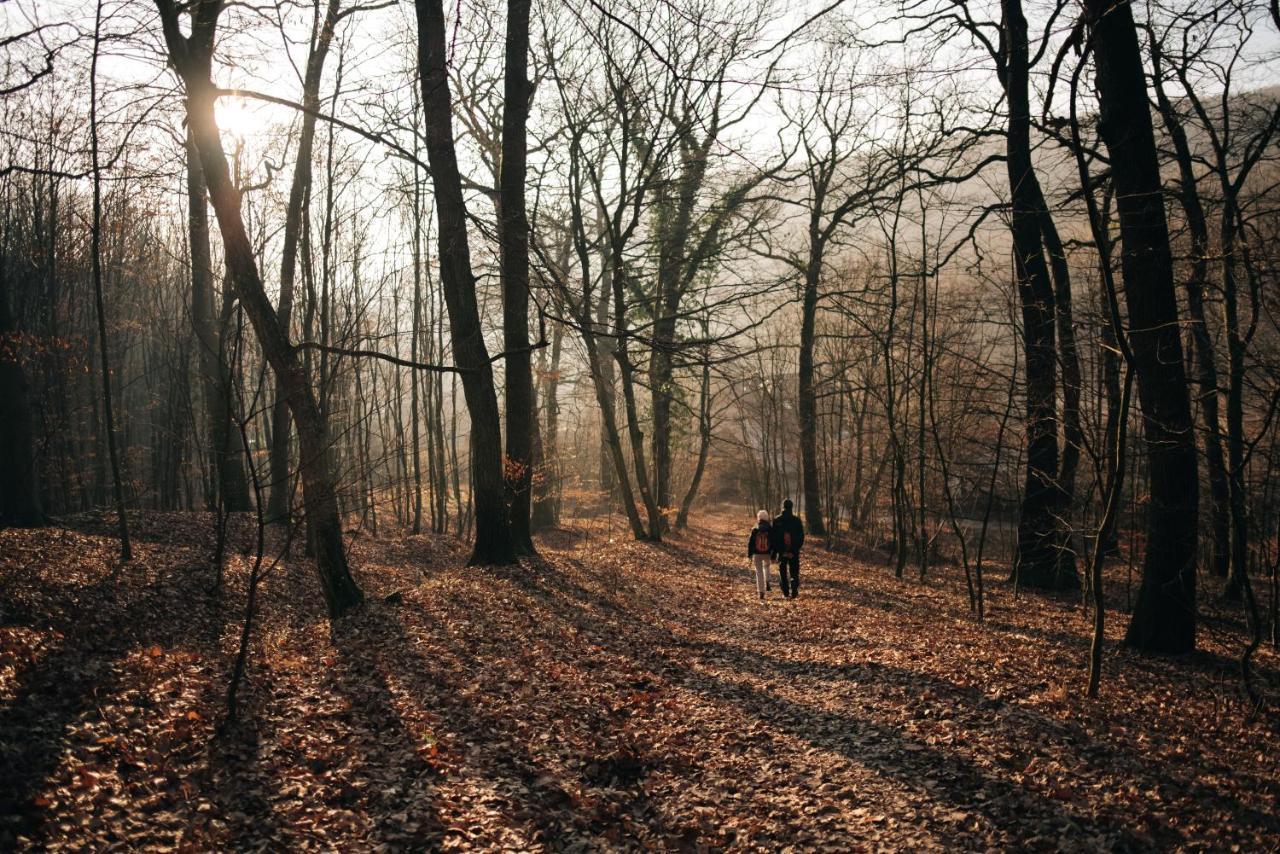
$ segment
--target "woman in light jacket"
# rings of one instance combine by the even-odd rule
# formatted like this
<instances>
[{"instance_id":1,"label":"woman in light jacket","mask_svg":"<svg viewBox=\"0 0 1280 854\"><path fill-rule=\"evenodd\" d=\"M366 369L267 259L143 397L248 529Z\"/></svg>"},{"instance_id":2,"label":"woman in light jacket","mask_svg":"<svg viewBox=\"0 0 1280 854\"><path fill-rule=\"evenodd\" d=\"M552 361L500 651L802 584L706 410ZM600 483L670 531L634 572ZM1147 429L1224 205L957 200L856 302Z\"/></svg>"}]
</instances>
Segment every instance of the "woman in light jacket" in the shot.
<instances>
[{"instance_id":1,"label":"woman in light jacket","mask_svg":"<svg viewBox=\"0 0 1280 854\"><path fill-rule=\"evenodd\" d=\"M749 535L747 553L754 570L759 598L762 602L771 586L770 582L772 562L772 555L776 549L773 527L768 512L762 509L757 512L757 523Z\"/></svg>"}]
</instances>

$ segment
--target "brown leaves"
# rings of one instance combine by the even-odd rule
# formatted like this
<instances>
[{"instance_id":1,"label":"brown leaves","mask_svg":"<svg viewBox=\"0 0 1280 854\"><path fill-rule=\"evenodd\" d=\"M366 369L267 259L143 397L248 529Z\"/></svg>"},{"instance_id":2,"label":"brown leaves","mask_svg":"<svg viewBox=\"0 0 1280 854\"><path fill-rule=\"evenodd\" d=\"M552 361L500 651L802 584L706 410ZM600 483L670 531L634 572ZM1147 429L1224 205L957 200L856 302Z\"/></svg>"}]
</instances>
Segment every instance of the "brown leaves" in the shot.
<instances>
[{"instance_id":1,"label":"brown leaves","mask_svg":"<svg viewBox=\"0 0 1280 854\"><path fill-rule=\"evenodd\" d=\"M395 849L491 848L922 849L1265 847L1279 830L1274 814L1276 733L1256 728L1243 734L1224 709L1219 672L1193 663L1134 660L1108 676L1104 701L1085 704L1076 690L1088 626L1078 613L1025 596L1014 605L1000 585L990 592L999 624L981 628L963 617L962 581L941 569L928 587L902 586L883 571L815 550L804 570L801 600L758 603L729 522L665 545L632 543L601 527L559 532L541 545L547 562L513 571L461 570L463 549L448 538L360 539L353 556L371 601L329 633L305 562L286 562L263 586L263 620L251 658L241 723L217 735L246 568L233 558L222 600L206 592L208 578L193 570L209 544L201 516L139 518L140 547L151 570L112 579L110 528L0 533L0 571L0 582L23 623L0 626L0 759L15 770L0 792L0 848Z\"/></svg>"}]
</instances>

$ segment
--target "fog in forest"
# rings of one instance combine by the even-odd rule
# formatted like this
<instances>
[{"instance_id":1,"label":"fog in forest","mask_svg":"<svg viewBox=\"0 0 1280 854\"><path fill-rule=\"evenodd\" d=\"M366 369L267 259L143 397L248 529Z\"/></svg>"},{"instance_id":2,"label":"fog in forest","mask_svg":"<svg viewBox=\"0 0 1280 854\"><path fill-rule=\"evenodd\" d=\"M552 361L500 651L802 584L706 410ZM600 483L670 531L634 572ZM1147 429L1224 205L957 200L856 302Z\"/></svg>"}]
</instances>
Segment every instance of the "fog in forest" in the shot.
<instances>
[{"instance_id":1,"label":"fog in forest","mask_svg":"<svg viewBox=\"0 0 1280 854\"><path fill-rule=\"evenodd\" d=\"M1091 850L1275 845L1275 704L1280 682L1280 9L1250 0L1199 3L691 0L600 2L321 0L268 3L9 0L0 5L0 763L0 847L125 846L484 848L1024 847L1059 838ZM797 718L808 748L832 752L839 792L861 792L857 765L891 788L937 772L921 806L886 789L877 822L834 790L803 788L818 825L724 803L737 746L712 739L719 760L674 760L686 748L594 724L596 736L562 734L556 765L514 721L570 721L598 701L664 729L664 689L699 696L688 737L706 739L715 703L782 730ZM175 779L213 804L199 823L171 804L174 828L98 816L78 801L113 774L63 760L91 714L98 670L67 678L68 660L125 668L113 696L154 683L171 649L191 649L186 737L214 747ZM213 760L292 704L300 721L369 673L383 674L341 703L403 725L412 748L347 747L369 767L343 770L328 825L281 806L276 829L262 826L268 800L231 803L237 779L272 790L279 759L224 767ZM1141 771L1144 739L1058 773L1019 752L998 768L885 712L873 733L829 706L900 678L907 694L976 714L1022 690L1042 715L1093 722L1046 754L1122 731L1152 733L1160 763ZM715 795L716 826L669 814L666 798L695 783ZM1115 800L1169 777L1178 820ZM469 719L456 698L516 698L529 710ZM595 653L618 687L563 678L546 657L589 670ZM946 758L928 769L899 764L905 732ZM492 813L436 805L492 785L503 795ZM732 705L737 676L783 691L754 706ZM362 787L381 772L406 786L380 806ZM1209 792L1192 768L1210 758L1233 782ZM617 632L634 636L639 659L609 642ZM736 659L757 642L783 658ZM120 777L121 810L142 796ZM874 761L841 738L879 744Z\"/></svg>"}]
</instances>

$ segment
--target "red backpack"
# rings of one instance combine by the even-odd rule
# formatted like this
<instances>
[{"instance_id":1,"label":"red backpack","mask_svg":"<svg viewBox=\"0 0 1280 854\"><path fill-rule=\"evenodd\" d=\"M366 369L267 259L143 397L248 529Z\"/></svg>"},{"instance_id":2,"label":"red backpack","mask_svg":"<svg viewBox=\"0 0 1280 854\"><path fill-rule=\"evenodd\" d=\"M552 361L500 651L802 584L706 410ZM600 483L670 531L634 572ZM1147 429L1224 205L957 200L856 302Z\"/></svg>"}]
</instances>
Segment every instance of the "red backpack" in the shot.
<instances>
[{"instance_id":1,"label":"red backpack","mask_svg":"<svg viewBox=\"0 0 1280 854\"><path fill-rule=\"evenodd\" d=\"M754 548L757 553L770 553L769 531L764 529L757 529L755 536L755 543Z\"/></svg>"},{"instance_id":2,"label":"red backpack","mask_svg":"<svg viewBox=\"0 0 1280 854\"><path fill-rule=\"evenodd\" d=\"M790 531L783 531L783 550L786 554L790 554L792 545L792 539Z\"/></svg>"}]
</instances>

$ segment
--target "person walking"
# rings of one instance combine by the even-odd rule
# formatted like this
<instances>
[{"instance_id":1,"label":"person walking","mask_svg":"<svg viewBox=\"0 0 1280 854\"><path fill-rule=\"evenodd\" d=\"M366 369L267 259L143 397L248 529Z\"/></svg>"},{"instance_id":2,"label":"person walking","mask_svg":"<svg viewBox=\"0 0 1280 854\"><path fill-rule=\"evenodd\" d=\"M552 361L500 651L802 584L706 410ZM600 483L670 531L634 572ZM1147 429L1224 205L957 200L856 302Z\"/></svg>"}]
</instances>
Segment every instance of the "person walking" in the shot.
<instances>
[{"instance_id":1,"label":"person walking","mask_svg":"<svg viewBox=\"0 0 1280 854\"><path fill-rule=\"evenodd\" d=\"M767 511L762 509L757 512L757 524L750 533L748 541L747 554L754 568L757 589L761 602L765 599L766 592L770 589L769 578L775 544L772 525Z\"/></svg>"},{"instance_id":2,"label":"person walking","mask_svg":"<svg viewBox=\"0 0 1280 854\"><path fill-rule=\"evenodd\" d=\"M785 499L782 506L782 513L773 520L774 554L778 561L781 588L785 598L794 599L798 596L800 553L804 539L804 527L800 518L793 513L793 503L791 499Z\"/></svg>"}]
</instances>

